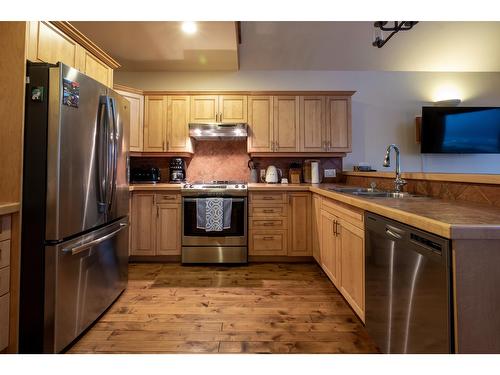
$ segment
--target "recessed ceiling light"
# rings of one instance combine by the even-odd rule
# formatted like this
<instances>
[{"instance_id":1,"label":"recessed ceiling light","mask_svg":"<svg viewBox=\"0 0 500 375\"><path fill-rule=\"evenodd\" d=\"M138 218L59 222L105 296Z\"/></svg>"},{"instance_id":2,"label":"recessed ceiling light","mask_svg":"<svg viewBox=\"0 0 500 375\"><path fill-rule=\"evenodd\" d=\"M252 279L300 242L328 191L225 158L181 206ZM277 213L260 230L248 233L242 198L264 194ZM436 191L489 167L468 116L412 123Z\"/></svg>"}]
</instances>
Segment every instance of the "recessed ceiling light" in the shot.
<instances>
[{"instance_id":1,"label":"recessed ceiling light","mask_svg":"<svg viewBox=\"0 0 500 375\"><path fill-rule=\"evenodd\" d=\"M196 33L197 30L197 26L195 22L191 21L184 21L182 24L181 28L184 33L188 34L192 34Z\"/></svg>"}]
</instances>

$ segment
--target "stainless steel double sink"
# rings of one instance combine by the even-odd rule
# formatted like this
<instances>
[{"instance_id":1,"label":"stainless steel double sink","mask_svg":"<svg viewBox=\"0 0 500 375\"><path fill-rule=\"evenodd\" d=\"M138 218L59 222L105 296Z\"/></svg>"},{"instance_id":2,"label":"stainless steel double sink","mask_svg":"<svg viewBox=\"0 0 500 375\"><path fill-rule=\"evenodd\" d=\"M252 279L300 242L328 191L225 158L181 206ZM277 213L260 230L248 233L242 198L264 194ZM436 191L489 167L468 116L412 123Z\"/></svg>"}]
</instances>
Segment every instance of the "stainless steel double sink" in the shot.
<instances>
[{"instance_id":1,"label":"stainless steel double sink","mask_svg":"<svg viewBox=\"0 0 500 375\"><path fill-rule=\"evenodd\" d=\"M370 188L352 187L333 187L327 189L335 192L343 193L367 198L395 198L399 199L408 198L425 198L425 196L412 194L405 192L386 191L375 189Z\"/></svg>"}]
</instances>

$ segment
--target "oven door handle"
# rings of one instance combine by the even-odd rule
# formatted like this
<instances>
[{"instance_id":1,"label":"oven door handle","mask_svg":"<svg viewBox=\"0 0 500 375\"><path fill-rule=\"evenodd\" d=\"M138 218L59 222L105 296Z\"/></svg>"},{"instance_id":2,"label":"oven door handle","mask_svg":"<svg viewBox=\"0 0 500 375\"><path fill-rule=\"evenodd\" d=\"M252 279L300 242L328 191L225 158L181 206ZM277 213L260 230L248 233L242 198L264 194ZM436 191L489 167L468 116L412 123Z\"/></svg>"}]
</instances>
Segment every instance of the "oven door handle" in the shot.
<instances>
[{"instance_id":1,"label":"oven door handle","mask_svg":"<svg viewBox=\"0 0 500 375\"><path fill-rule=\"evenodd\" d=\"M233 203L241 202L245 202L245 199L247 198L240 198L226 197L222 197L220 198L227 199L231 199ZM208 199L205 197L203 198L182 198L184 202L196 202L197 199Z\"/></svg>"}]
</instances>

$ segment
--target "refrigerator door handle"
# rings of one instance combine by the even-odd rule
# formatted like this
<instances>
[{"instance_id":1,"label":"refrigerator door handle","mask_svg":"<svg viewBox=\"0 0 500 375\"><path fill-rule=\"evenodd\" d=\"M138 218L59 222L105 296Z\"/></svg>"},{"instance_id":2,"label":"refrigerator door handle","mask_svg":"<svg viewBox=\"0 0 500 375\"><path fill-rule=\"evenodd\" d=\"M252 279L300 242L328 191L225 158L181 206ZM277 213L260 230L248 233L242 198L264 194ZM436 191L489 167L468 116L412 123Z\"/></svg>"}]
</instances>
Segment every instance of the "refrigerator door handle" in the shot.
<instances>
[{"instance_id":1,"label":"refrigerator door handle","mask_svg":"<svg viewBox=\"0 0 500 375\"><path fill-rule=\"evenodd\" d=\"M87 249L103 242L114 236L122 230L128 226L128 224L124 223L120 223L120 228L113 231L109 233L104 236L98 238L84 244L68 248L63 249L62 252L64 253L68 253L72 255L75 255L86 250Z\"/></svg>"},{"instance_id":2,"label":"refrigerator door handle","mask_svg":"<svg viewBox=\"0 0 500 375\"><path fill-rule=\"evenodd\" d=\"M109 112L110 116L109 118L111 125L111 147L112 151L111 168L111 178L109 182L110 186L110 195L108 205L110 211L111 211L114 198L116 191L117 168L118 146L118 127L116 113L116 103L114 98L108 97L109 103Z\"/></svg>"},{"instance_id":3,"label":"refrigerator door handle","mask_svg":"<svg viewBox=\"0 0 500 375\"><path fill-rule=\"evenodd\" d=\"M101 96L99 100L99 106L98 108L96 136L97 150L97 183L98 187L97 192L98 197L97 198L98 212L102 214L107 212L107 187L108 165L106 152L108 148L107 143L108 128L107 121L107 116L103 115L107 112L107 96Z\"/></svg>"}]
</instances>

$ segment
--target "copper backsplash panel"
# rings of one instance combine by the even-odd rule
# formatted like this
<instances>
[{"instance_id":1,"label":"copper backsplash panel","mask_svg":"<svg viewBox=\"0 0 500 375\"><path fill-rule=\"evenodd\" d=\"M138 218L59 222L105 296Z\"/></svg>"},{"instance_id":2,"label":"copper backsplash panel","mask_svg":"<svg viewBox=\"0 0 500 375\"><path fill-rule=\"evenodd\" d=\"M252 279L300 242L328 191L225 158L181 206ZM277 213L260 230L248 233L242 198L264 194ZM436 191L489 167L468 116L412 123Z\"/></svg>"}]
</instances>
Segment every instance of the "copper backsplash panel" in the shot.
<instances>
[{"instance_id":1,"label":"copper backsplash panel","mask_svg":"<svg viewBox=\"0 0 500 375\"><path fill-rule=\"evenodd\" d=\"M185 158L187 169L187 181L236 180L248 182L249 178L248 162L250 158L247 152L247 142L246 141L197 141L195 145L195 153L192 158ZM168 166L170 157L131 157L131 168L140 167L149 167L154 166L160 168L161 182L168 182L169 178L169 173ZM288 177L288 170L291 163L296 162L301 164L308 158L270 157L261 157L253 159L254 163L258 165L258 169L264 169L271 164L283 170L284 176ZM320 169L335 169L338 171L342 171L342 158L338 157L332 158L313 158L320 160Z\"/></svg>"},{"instance_id":2,"label":"copper backsplash panel","mask_svg":"<svg viewBox=\"0 0 500 375\"><path fill-rule=\"evenodd\" d=\"M444 199L451 200L464 201L489 204L495 206L500 207L500 185L480 184L466 183L439 181L415 180L406 179L408 184L404 187L404 191L411 193L424 195ZM345 182L350 185L365 187L369 187L372 181L376 183L378 188L385 189L394 189L393 179L380 177L350 176L346 176Z\"/></svg>"}]
</instances>

